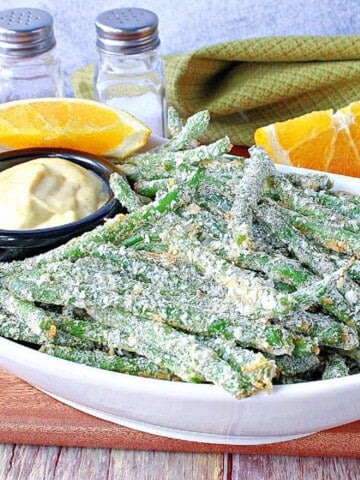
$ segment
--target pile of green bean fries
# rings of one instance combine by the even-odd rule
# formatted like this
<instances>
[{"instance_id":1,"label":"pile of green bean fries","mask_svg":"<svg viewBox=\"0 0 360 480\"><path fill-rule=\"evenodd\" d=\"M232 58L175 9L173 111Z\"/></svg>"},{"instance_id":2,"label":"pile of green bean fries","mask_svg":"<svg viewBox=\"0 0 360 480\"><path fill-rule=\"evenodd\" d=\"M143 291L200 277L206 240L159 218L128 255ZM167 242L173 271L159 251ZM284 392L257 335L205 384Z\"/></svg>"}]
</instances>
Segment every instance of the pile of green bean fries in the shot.
<instances>
[{"instance_id":1,"label":"pile of green bean fries","mask_svg":"<svg viewBox=\"0 0 360 480\"><path fill-rule=\"evenodd\" d=\"M24 260L0 264L0 336L31 345L47 354L104 369L161 379L215 384L237 398L245 398L263 389L270 391L273 385L335 378L360 372L360 197L332 190L332 182L326 174L280 174L262 148L251 147L249 160L226 155L232 147L227 136L210 145L198 145L196 139L206 130L209 120L208 111L198 112L183 125L175 111L169 109L170 140L146 153L137 154L118 165L119 173L112 174L111 185L116 196L129 211L53 250Z\"/></svg>"}]
</instances>

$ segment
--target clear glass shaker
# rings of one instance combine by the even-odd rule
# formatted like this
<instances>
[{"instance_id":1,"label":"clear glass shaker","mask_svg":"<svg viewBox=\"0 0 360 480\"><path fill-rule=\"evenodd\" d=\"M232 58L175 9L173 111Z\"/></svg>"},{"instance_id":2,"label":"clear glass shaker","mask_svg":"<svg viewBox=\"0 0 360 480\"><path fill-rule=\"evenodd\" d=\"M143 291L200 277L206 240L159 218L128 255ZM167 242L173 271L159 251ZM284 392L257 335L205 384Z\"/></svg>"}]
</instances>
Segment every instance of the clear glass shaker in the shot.
<instances>
[{"instance_id":1,"label":"clear glass shaker","mask_svg":"<svg viewBox=\"0 0 360 480\"><path fill-rule=\"evenodd\" d=\"M53 18L49 13L40 9L30 8L17 8L0 11L0 102L30 98L53 97L60 97L65 96L65 90L64 79L59 59L56 54L56 43L53 28Z\"/></svg>"},{"instance_id":2,"label":"clear glass shaker","mask_svg":"<svg viewBox=\"0 0 360 480\"><path fill-rule=\"evenodd\" d=\"M131 113L152 129L153 134L163 137L166 137L166 110L165 87L164 65L159 53L158 18L156 14L148 10L139 8L121 8L103 12L97 16L95 23L97 36L98 61L95 70L94 85L96 99L101 102L127 111Z\"/></svg>"}]
</instances>

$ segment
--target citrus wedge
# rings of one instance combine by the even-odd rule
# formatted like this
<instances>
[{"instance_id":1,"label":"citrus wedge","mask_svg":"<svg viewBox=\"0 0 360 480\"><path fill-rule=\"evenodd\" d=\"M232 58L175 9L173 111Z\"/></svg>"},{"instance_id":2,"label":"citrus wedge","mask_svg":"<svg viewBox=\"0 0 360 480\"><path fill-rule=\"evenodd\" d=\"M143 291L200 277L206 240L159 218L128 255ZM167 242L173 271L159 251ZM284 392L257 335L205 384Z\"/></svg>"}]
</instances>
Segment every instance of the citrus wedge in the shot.
<instances>
[{"instance_id":1,"label":"citrus wedge","mask_svg":"<svg viewBox=\"0 0 360 480\"><path fill-rule=\"evenodd\" d=\"M332 109L312 112L283 122L278 122L260 128L255 131L254 139L256 144L265 148L268 153L277 163L341 174L360 178L360 101L351 104L334 112Z\"/></svg>"},{"instance_id":2,"label":"citrus wedge","mask_svg":"<svg viewBox=\"0 0 360 480\"><path fill-rule=\"evenodd\" d=\"M117 158L124 158L134 153L145 145L151 133L150 129L139 120L124 110L116 109L92 100L69 98L46 98L42 99L32 99L9 102L0 104L0 148L4 150L32 147L51 147L76 149L94 154L111 156Z\"/></svg>"}]
</instances>

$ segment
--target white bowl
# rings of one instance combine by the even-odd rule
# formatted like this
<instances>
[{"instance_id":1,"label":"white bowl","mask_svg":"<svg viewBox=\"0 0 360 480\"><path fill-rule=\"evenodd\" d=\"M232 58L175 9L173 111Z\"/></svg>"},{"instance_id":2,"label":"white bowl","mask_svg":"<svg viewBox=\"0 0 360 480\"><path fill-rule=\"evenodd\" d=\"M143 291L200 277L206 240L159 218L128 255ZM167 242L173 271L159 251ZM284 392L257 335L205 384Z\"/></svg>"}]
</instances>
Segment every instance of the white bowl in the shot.
<instances>
[{"instance_id":1,"label":"white bowl","mask_svg":"<svg viewBox=\"0 0 360 480\"><path fill-rule=\"evenodd\" d=\"M211 443L248 445L278 442L305 436L318 431L351 422L360 419L360 374L338 379L280 386L275 386L271 394L260 392L247 399L237 400L216 386L205 384L191 384L142 378L102 370L52 357L0 337L0 366L61 401L103 419L146 432L178 439ZM360 193L360 180L331 174L337 188L354 193ZM279 171L302 171L289 167L279 166Z\"/></svg>"}]
</instances>

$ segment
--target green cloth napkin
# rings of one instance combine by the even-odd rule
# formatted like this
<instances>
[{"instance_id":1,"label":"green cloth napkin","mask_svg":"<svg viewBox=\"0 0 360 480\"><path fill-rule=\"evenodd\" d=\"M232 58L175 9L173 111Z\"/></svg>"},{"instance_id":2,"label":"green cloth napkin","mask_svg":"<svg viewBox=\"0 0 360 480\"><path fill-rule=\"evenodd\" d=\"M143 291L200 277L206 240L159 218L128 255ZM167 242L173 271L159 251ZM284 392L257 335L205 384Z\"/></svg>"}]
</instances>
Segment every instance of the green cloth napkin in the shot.
<instances>
[{"instance_id":1,"label":"green cloth napkin","mask_svg":"<svg viewBox=\"0 0 360 480\"><path fill-rule=\"evenodd\" d=\"M233 144L242 145L252 145L254 132L258 127L297 116L311 111L332 108L336 109L360 99L360 35L354 36L298 36L258 38L221 43L202 48L193 52L165 57L167 95L168 105L172 105L182 117L186 118L199 110L208 109L211 116L211 123L206 135L201 140L208 143L228 133ZM92 67L89 66L73 75L74 95L89 97L89 82L92 78Z\"/></svg>"}]
</instances>

